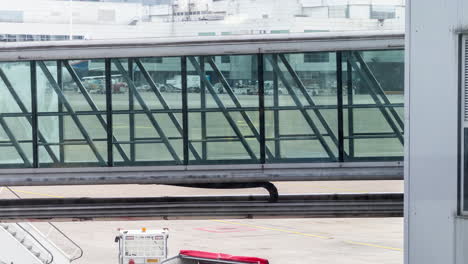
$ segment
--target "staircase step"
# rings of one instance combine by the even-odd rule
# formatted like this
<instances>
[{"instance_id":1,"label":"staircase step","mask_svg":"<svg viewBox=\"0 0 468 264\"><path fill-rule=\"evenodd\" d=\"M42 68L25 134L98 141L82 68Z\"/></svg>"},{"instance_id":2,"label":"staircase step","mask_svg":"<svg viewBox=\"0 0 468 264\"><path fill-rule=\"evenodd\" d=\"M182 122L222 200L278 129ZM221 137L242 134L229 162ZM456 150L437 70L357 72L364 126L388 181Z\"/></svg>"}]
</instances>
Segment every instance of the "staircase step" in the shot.
<instances>
[{"instance_id":1,"label":"staircase step","mask_svg":"<svg viewBox=\"0 0 468 264\"><path fill-rule=\"evenodd\" d=\"M40 258L39 259L43 264L47 264L49 261L50 260Z\"/></svg>"},{"instance_id":2,"label":"staircase step","mask_svg":"<svg viewBox=\"0 0 468 264\"><path fill-rule=\"evenodd\" d=\"M37 257L38 257L42 254L41 253L37 251L31 250L31 253Z\"/></svg>"},{"instance_id":3,"label":"staircase step","mask_svg":"<svg viewBox=\"0 0 468 264\"><path fill-rule=\"evenodd\" d=\"M41 250L35 246L35 242L31 241L28 234L17 228L14 224L0 223L0 228L2 228L15 238L18 242L20 242L25 249L26 249L40 261L40 263L47 264L50 260L48 255L46 254L42 254Z\"/></svg>"}]
</instances>

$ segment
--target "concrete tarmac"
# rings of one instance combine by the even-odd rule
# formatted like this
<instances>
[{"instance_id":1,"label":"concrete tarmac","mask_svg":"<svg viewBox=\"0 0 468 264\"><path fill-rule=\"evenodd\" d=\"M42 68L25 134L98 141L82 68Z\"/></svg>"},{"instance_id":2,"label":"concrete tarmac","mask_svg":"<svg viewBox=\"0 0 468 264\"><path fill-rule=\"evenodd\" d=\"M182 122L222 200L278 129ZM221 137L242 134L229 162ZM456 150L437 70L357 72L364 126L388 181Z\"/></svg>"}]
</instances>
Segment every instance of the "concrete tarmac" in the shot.
<instances>
[{"instance_id":1,"label":"concrete tarmac","mask_svg":"<svg viewBox=\"0 0 468 264\"><path fill-rule=\"evenodd\" d=\"M189 249L268 258L272 264L296 264L309 263L332 264L370 264L381 263L396 264L403 263L403 218L348 218L346 219L276 219L232 220L148 221L65 222L54 223L84 249L84 257L73 263L80 264L116 264L118 251L114 238L118 233L117 229L139 229L143 227L150 229L170 228L169 256L174 256L182 249ZM58 186L36 187L14 187L14 191L23 198L68 197L103 197L191 195L250 194L267 193L261 189L227 190L209 190L157 185L104 185L102 186ZM354 181L352 182L285 182L275 183L282 194L291 193L342 193L365 192L403 192L403 181ZM73 249L56 235L53 241L57 243L64 242L60 245L67 252ZM0 193L0 199L10 198L15 199L14 195L4 188ZM48 228L46 223L35 223L39 229L46 232Z\"/></svg>"}]
</instances>

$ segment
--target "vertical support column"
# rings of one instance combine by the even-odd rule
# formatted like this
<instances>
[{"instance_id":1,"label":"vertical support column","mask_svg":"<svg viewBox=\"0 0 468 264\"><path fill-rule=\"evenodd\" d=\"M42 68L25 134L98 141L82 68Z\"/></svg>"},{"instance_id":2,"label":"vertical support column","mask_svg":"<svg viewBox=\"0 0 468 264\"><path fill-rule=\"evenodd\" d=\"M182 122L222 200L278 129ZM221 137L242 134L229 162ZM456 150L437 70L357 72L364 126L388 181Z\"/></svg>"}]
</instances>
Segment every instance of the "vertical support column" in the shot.
<instances>
[{"instance_id":1,"label":"vertical support column","mask_svg":"<svg viewBox=\"0 0 468 264\"><path fill-rule=\"evenodd\" d=\"M345 157L344 144L344 138L343 115L343 80L342 75L343 71L342 66L342 52L337 50L336 55L336 65L337 87L337 109L338 131L338 161L343 163Z\"/></svg>"},{"instance_id":2,"label":"vertical support column","mask_svg":"<svg viewBox=\"0 0 468 264\"><path fill-rule=\"evenodd\" d=\"M189 136L188 131L189 127L188 120L188 102L187 79L187 58L188 57L185 56L181 57L181 75L182 81L181 79L182 91L182 108L183 130L183 161L184 165L188 165L189 161L189 147L188 149L189 141Z\"/></svg>"},{"instance_id":3,"label":"vertical support column","mask_svg":"<svg viewBox=\"0 0 468 264\"><path fill-rule=\"evenodd\" d=\"M38 117L37 94L37 80L36 61L30 61L31 87L31 103L32 123L31 121L32 129L32 144L33 164L34 169L39 167L38 135Z\"/></svg>"},{"instance_id":4,"label":"vertical support column","mask_svg":"<svg viewBox=\"0 0 468 264\"><path fill-rule=\"evenodd\" d=\"M112 84L111 59L105 59L105 74L106 96L106 103L107 125L107 150L108 166L111 167L114 165L113 158L113 130L112 95Z\"/></svg>"},{"instance_id":5,"label":"vertical support column","mask_svg":"<svg viewBox=\"0 0 468 264\"><path fill-rule=\"evenodd\" d=\"M129 101L129 124L130 146L130 160L132 163L135 162L136 158L135 159L136 154L135 137L135 124L134 103L134 96L133 89L128 89ZM132 81L134 81L133 59L129 58L128 61L128 70L129 76Z\"/></svg>"},{"instance_id":6,"label":"vertical support column","mask_svg":"<svg viewBox=\"0 0 468 264\"><path fill-rule=\"evenodd\" d=\"M204 76L200 76L200 87L201 111L202 109L201 116L201 127L202 149L202 160L206 161L207 159L207 126L206 111L205 113L206 107L206 90L205 83L202 81ZM199 61L202 75L206 75L205 70L205 60L204 56L200 56Z\"/></svg>"},{"instance_id":7,"label":"vertical support column","mask_svg":"<svg viewBox=\"0 0 468 264\"><path fill-rule=\"evenodd\" d=\"M355 156L354 143L354 118L353 97L353 81L352 66L350 62L349 63L349 58L347 58L347 92L348 98L347 102L348 108L348 125L349 149L348 153L349 157L353 158ZM349 53L345 55L349 56Z\"/></svg>"},{"instance_id":8,"label":"vertical support column","mask_svg":"<svg viewBox=\"0 0 468 264\"><path fill-rule=\"evenodd\" d=\"M58 109L59 117L58 115L59 121L58 119L59 131L59 157L60 163L64 163L65 161L65 156L64 135L64 116L62 115L63 109L63 104L61 100L58 100ZM62 65L62 61L58 60L57 63L57 83L59 87L59 88L63 93L63 78Z\"/></svg>"},{"instance_id":9,"label":"vertical support column","mask_svg":"<svg viewBox=\"0 0 468 264\"><path fill-rule=\"evenodd\" d=\"M260 163L265 165L266 159L266 154L265 152L266 148L265 143L266 145L265 136L265 111L264 88L264 61L263 54L257 54L257 62L258 88L259 110L259 118L260 148Z\"/></svg>"},{"instance_id":10,"label":"vertical support column","mask_svg":"<svg viewBox=\"0 0 468 264\"><path fill-rule=\"evenodd\" d=\"M278 77L277 72L273 70L273 90L274 118L274 132L275 154L275 158L280 160L281 156L281 151L280 130L280 126L279 109L278 111L279 105L279 92ZM277 54L273 54L272 60L273 60L274 65L278 65L278 58Z\"/></svg>"}]
</instances>

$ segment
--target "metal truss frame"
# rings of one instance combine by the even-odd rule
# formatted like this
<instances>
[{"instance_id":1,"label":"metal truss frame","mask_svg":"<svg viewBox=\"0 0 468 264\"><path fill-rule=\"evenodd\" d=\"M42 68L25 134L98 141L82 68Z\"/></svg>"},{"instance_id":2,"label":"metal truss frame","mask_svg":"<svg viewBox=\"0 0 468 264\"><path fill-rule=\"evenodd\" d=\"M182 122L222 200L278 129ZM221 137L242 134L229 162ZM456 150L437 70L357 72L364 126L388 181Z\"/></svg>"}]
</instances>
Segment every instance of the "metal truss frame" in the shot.
<instances>
[{"instance_id":1,"label":"metal truss frame","mask_svg":"<svg viewBox=\"0 0 468 264\"><path fill-rule=\"evenodd\" d=\"M56 60L57 74L55 78L44 61L31 61L31 111L24 104L4 71L0 67L0 78L19 108L21 113L0 113L0 126L8 137L8 142L2 142L1 146L11 146L16 150L23 163L12 166L37 168L48 165L39 163L39 147L44 147L54 166L64 165L69 166L74 164L65 163L64 146L76 144L87 145L91 150L97 162L86 164L107 167L146 164L135 160L135 144L144 143L160 143L165 146L173 160L163 164L171 165L214 164L208 157L208 142L240 142L248 157L248 163L262 164L279 162L324 161L340 162L358 160L354 155L354 140L364 138L397 138L403 145L403 122L395 109L403 105L391 103L372 71L358 51L336 51L337 105L318 105L289 61L285 54L257 54L258 107L247 107L243 106L227 79L216 63L213 56L181 56L182 94L182 109L172 109L169 105L140 58L120 58L105 59L106 99L106 109L99 109L76 71L68 60ZM281 140L303 140L318 140L328 158L315 159L307 158L295 160L281 157ZM353 128L354 110L360 108L377 108L393 131L385 133L356 133ZM43 73L58 100L58 112L37 112L37 68ZM280 129L280 110L294 110L300 112L313 134L282 135ZM129 91L129 110L112 110L112 64L127 83ZM68 72L91 111L75 111L63 92L63 68ZM209 137L207 131L207 116L209 112L221 113L234 133L236 137ZM200 109L192 109L188 107L187 68L189 62L200 77ZM38 116L59 116L59 142L50 143L38 127ZM6 121L7 117L25 117L32 129L32 140L18 140ZM115 137L112 127L112 118L113 114L129 114L130 141L120 141ZM163 109L151 109L148 103L136 87L134 76L135 69L139 70L144 80L161 105ZM353 104L353 72L361 78L375 104ZM143 139L135 137L135 114L144 114L148 119L151 126L158 134L158 138L147 138ZM81 115L95 116L107 135L107 139L93 139L80 119ZM265 107L264 74L266 64L271 65L273 77L273 107ZM193 112L201 112L201 140L190 140L188 132L190 126L188 115ZM229 108L219 96L213 83L207 78L205 66L209 66L234 106ZM83 138L64 140L64 116L70 116ZM166 113L179 135L167 135L154 114ZM274 139L267 139L265 135L265 111L272 111L274 119ZM337 109L337 132L332 129L321 111L325 109ZM295 105L289 106L279 106L279 86L280 82L285 88ZM248 128L248 136L239 127L231 113L239 113ZM107 157L103 156L96 146L95 141L107 141ZM179 155L170 140L183 140L183 158ZM32 161L21 144L33 142ZM258 112L258 129L247 112ZM344 132L344 109L347 109L348 129L348 137ZM216 109L207 107L206 100L209 95L215 101ZM259 149L255 151L248 141L253 139L258 142ZM243 163L247 160L218 161L218 163ZM346 65L347 82L343 84L343 65ZM130 153L126 153L121 144L130 144ZM387 157L377 158L361 158L361 160L387 160ZM270 140L274 141L274 151L265 143ZM114 162L117 152L122 158L123 162ZM52 149L52 145L58 145L60 149L58 154ZM201 143L201 152L195 147L194 142ZM127 70L122 63L123 59L129 64ZM176 113L182 113L182 121L177 118ZM135 103L140 106L142 110L135 110ZM77 163L76 166L83 166L87 163ZM349 148L344 148L347 139ZM344 102L345 92L348 102ZM146 165L156 165L148 161ZM286 71L282 70L280 65L284 66ZM305 98L305 104L300 98Z\"/></svg>"},{"instance_id":2,"label":"metal truss frame","mask_svg":"<svg viewBox=\"0 0 468 264\"><path fill-rule=\"evenodd\" d=\"M132 93L134 97L141 107L149 120L151 124L158 134L163 143L177 164L183 164L180 158L171 144L166 134L155 118L149 107L137 89L132 79L124 68L119 59L113 59L112 61L117 68L119 72L127 82L129 89Z\"/></svg>"},{"instance_id":3,"label":"metal truss frame","mask_svg":"<svg viewBox=\"0 0 468 264\"><path fill-rule=\"evenodd\" d=\"M365 85L376 105L379 110L392 130L394 134L402 145L404 142L404 138L402 130L405 128L403 122L385 94L382 88L367 64L362 57L359 52L349 52L346 57L351 66L350 69L352 69L365 81Z\"/></svg>"},{"instance_id":4,"label":"metal truss frame","mask_svg":"<svg viewBox=\"0 0 468 264\"><path fill-rule=\"evenodd\" d=\"M171 220L216 219L248 219L257 218L261 219L288 218L329 218L352 217L403 217L403 193L353 193L351 194L304 194L280 195L276 202L269 201L270 196L260 195L212 196L145 197L141 198L44 198L11 200L0 200L0 222L14 222L35 220L36 221L82 221L105 220L154 219Z\"/></svg>"},{"instance_id":5,"label":"metal truss frame","mask_svg":"<svg viewBox=\"0 0 468 264\"><path fill-rule=\"evenodd\" d=\"M210 94L225 118L241 143L252 160L257 161L259 159L246 140L244 136L231 115L230 111L228 111L225 105L216 92L214 87L208 79L202 70L201 66L194 57L188 57L189 60L199 75L209 93ZM239 109L245 121L248 122L250 129L253 125L251 121L245 112ZM230 94L231 98L238 108L241 106L234 94ZM217 75L223 79L224 78L218 69ZM229 86L227 88L231 89ZM210 61L210 58L207 59ZM254 129L256 131L255 126Z\"/></svg>"},{"instance_id":6,"label":"metal truss frame","mask_svg":"<svg viewBox=\"0 0 468 264\"><path fill-rule=\"evenodd\" d=\"M42 71L51 86L56 94L59 100L63 105L77 127L99 163L105 167L106 163L104 159L94 143L93 139L91 137L80 120L78 115L73 109L72 105L68 101L61 88L43 61L37 61L37 64Z\"/></svg>"}]
</instances>

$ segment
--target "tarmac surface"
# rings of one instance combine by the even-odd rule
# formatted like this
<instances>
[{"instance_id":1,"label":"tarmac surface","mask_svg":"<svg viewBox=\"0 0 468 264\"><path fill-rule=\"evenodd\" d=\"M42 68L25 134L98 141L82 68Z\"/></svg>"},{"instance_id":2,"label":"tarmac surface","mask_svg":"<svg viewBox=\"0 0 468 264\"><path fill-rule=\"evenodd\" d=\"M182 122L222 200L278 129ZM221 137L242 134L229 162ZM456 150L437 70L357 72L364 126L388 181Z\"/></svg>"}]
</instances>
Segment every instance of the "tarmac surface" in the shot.
<instances>
[{"instance_id":1,"label":"tarmac surface","mask_svg":"<svg viewBox=\"0 0 468 264\"><path fill-rule=\"evenodd\" d=\"M297 264L308 263L335 264L364 264L387 263L392 264L403 263L403 218L348 218L344 219L279 219L205 220L137 221L59 222L54 224L84 249L84 256L73 263L80 264L118 264L118 247L114 241L118 228L127 229L139 229L143 227L150 229L169 228L169 256L173 256L183 249L198 250L268 258L272 264L281 263ZM19 187L11 188L23 198L68 197L128 197L190 195L252 194L266 193L261 189L225 190L196 189L158 185L103 185L101 186L59 186L37 187ZM275 183L282 194L301 193L350 193L381 192L403 192L403 181L354 181L352 182L283 182ZM17 199L10 191L4 188L0 192L0 199L10 198ZM34 224L41 230L46 230L47 222Z\"/></svg>"}]
</instances>

